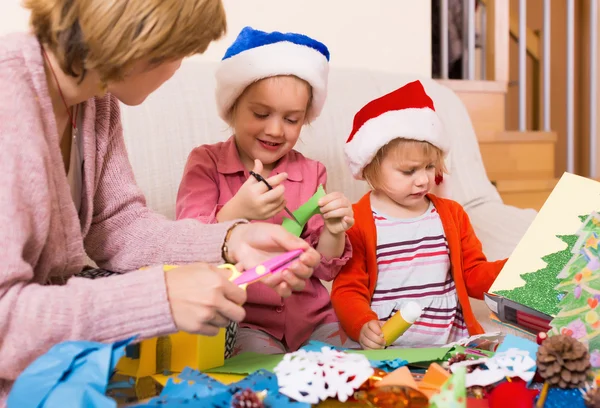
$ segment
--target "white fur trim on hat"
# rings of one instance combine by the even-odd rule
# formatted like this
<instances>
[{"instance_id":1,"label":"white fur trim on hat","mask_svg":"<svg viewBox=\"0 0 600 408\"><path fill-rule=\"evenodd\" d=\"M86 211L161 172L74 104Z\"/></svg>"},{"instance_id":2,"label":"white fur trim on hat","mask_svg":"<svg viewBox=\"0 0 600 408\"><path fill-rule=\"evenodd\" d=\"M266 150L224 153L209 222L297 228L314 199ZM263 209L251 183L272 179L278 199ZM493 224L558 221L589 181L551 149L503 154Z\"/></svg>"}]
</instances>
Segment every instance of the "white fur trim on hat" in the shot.
<instances>
[{"instance_id":1,"label":"white fur trim on hat","mask_svg":"<svg viewBox=\"0 0 600 408\"><path fill-rule=\"evenodd\" d=\"M344 149L347 162L353 175L356 179L363 180L363 168L370 163L381 148L396 138L402 138L418 140L428 142L441 149L446 157L450 148L449 139L445 136L442 123L435 111L428 108L410 108L386 112L365 122L353 136L352 140L346 143Z\"/></svg>"},{"instance_id":2,"label":"white fur trim on hat","mask_svg":"<svg viewBox=\"0 0 600 408\"><path fill-rule=\"evenodd\" d=\"M309 122L317 118L320 114L326 99L329 67L328 60L322 53L308 46L295 44L287 41L283 41L249 49L224 60L222 60L216 72L216 96L218 113L223 120L228 121L228 116L233 105L247 86L261 79L282 75L294 75L308 82L312 88L312 105L307 115L307 121Z\"/></svg>"}]
</instances>

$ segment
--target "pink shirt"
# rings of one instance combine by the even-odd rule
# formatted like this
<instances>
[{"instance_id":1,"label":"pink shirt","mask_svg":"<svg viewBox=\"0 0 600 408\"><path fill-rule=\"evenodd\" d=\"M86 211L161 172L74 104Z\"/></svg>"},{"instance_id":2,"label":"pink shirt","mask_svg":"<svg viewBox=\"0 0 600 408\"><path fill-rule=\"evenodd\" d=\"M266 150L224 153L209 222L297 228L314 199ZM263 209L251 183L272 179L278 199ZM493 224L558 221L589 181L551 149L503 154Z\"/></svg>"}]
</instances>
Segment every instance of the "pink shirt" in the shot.
<instances>
[{"instance_id":1,"label":"pink shirt","mask_svg":"<svg viewBox=\"0 0 600 408\"><path fill-rule=\"evenodd\" d=\"M315 268L313 277L308 281L305 289L286 299L279 297L272 289L260 283L248 286L248 301L245 307L247 314L244 326L260 329L285 342L290 350L296 350L309 338L316 327L322 324L337 321L330 302L329 293L319 280L332 281L351 256L351 247L347 238L344 252L340 258L330 259L322 258L321 263ZM218 212L237 192L249 176L239 156L233 136L225 142L197 147L190 153L178 193L176 210L177 218L195 218L207 223L217 223L215 216ZM279 161L272 174L287 172L288 178L284 183L287 206L293 212L309 199L316 191L320 184L325 186L327 177L324 165L320 162L308 159L293 149ZM310 219L302 234L303 238L316 248L324 223L322 217L317 215ZM266 222L280 224L286 212L282 212Z\"/></svg>"}]
</instances>

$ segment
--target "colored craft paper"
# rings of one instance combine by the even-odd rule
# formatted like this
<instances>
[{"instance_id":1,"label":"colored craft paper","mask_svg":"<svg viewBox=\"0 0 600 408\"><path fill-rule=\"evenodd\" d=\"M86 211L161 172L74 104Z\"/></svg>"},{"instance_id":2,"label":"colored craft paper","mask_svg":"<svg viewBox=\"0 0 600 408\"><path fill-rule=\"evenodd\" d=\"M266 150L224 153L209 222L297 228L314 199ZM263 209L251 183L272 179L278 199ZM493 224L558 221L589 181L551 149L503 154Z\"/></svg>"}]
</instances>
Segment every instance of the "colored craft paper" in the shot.
<instances>
[{"instance_id":1,"label":"colored craft paper","mask_svg":"<svg viewBox=\"0 0 600 408\"><path fill-rule=\"evenodd\" d=\"M450 348L419 348L409 349L358 350L344 350L349 353L356 353L364 355L371 361L375 361L380 362L385 361L402 360L409 364L443 360ZM271 372L283 358L283 354L270 355L248 352L239 355L227 360L223 366L204 371L208 373L235 374L248 374L263 369Z\"/></svg>"},{"instance_id":2,"label":"colored craft paper","mask_svg":"<svg viewBox=\"0 0 600 408\"><path fill-rule=\"evenodd\" d=\"M139 408L146 407L164 407L162 408L193 406L204 406L226 407L231 406L232 397L237 391L249 389L255 392L267 392L264 402L266 406L286 408L288 407L309 408L309 405L293 401L279 393L279 388L276 376L271 372L259 371L233 384L225 385L198 371L187 368L174 378L169 379L159 396L143 404L135 406Z\"/></svg>"},{"instance_id":3,"label":"colored craft paper","mask_svg":"<svg viewBox=\"0 0 600 408\"><path fill-rule=\"evenodd\" d=\"M534 360L536 360L537 351L539 346L536 342L520 337L511 334L507 334L503 342L499 346L496 351L496 353L505 352L511 349L516 349L528 352L530 357Z\"/></svg>"},{"instance_id":4,"label":"colored craft paper","mask_svg":"<svg viewBox=\"0 0 600 408\"><path fill-rule=\"evenodd\" d=\"M359 353L365 355L370 360L388 360L401 359L407 361L407 364L422 363L426 362L443 360L446 355L450 350L450 348L400 348L396 349L388 348L389 349L375 350L362 350L358 351L354 350L348 350L349 353Z\"/></svg>"},{"instance_id":5,"label":"colored craft paper","mask_svg":"<svg viewBox=\"0 0 600 408\"><path fill-rule=\"evenodd\" d=\"M466 408L466 367L459 367L442 387L439 393L431 397L430 402L430 408Z\"/></svg>"},{"instance_id":6,"label":"colored craft paper","mask_svg":"<svg viewBox=\"0 0 600 408\"><path fill-rule=\"evenodd\" d=\"M105 395L109 379L113 372L117 362L125 353L125 348L134 338L111 344L82 341L70 341L57 344L27 367L17 379L9 395L7 403L7 407L34 407L41 408L64 407L67 400L72 406L82 406L98 408L111 408L116 407L116 402Z\"/></svg>"},{"instance_id":7,"label":"colored craft paper","mask_svg":"<svg viewBox=\"0 0 600 408\"><path fill-rule=\"evenodd\" d=\"M204 371L207 373L242 374L248 374L263 369L271 372L283 358L283 354L267 355L258 353L248 352L237 355L228 360L226 360L223 366Z\"/></svg>"},{"instance_id":8,"label":"colored craft paper","mask_svg":"<svg viewBox=\"0 0 600 408\"><path fill-rule=\"evenodd\" d=\"M284 217L282 225L286 230L296 236L300 236L306 224L312 216L320 213L318 202L322 197L326 195L325 190L321 184L314 195L304 204L295 211L294 210L293 214L299 222L299 223L291 219Z\"/></svg>"},{"instance_id":9,"label":"colored craft paper","mask_svg":"<svg viewBox=\"0 0 600 408\"><path fill-rule=\"evenodd\" d=\"M505 295L499 292L522 287L527 283L523 278L526 273L542 270L548 266L543 257L566 250L568 244L558 237L575 234L581 224L579 216L588 214L600 209L600 183L596 181L565 172L520 242L515 249L498 277L490 289L490 293ZM544 298L547 294L537 293L537 298ZM538 310L536 306L526 305ZM539 310L547 314L548 310ZM548 308L552 308L551 304Z\"/></svg>"}]
</instances>

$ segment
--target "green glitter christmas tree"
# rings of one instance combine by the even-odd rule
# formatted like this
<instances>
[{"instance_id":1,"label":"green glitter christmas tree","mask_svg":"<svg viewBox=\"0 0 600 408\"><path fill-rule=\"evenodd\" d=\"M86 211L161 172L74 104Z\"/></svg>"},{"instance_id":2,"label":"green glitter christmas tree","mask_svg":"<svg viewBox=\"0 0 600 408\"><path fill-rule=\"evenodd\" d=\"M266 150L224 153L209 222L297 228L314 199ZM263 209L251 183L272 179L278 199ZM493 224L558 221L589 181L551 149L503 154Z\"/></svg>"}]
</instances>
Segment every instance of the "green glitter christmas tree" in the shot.
<instances>
[{"instance_id":1,"label":"green glitter christmas tree","mask_svg":"<svg viewBox=\"0 0 600 408\"><path fill-rule=\"evenodd\" d=\"M545 256L541 259L546 263L545 267L534 272L521 274L521 278L527 283L525 285L511 290L503 290L496 292L499 295L531 308L552 316L556 315L559 311L558 305L560 292L555 289L557 285L561 282L557 276L569 261L572 256L572 250L579 237L578 235L559 235L556 237L567 244L567 248L563 250Z\"/></svg>"},{"instance_id":2,"label":"green glitter christmas tree","mask_svg":"<svg viewBox=\"0 0 600 408\"><path fill-rule=\"evenodd\" d=\"M558 235L557 238L568 244L566 249L541 257L546 264L545 267L534 272L524 273L520 276L526 283L525 285L511 290L503 290L496 292L499 295L523 305L551 316L555 316L560 311L559 304L562 293L555 287L562 282L558 276L569 262L573 256L573 250L577 245L581 243L582 236L590 233L594 231L594 224L586 223L586 220L590 219L591 214L579 216L582 225L578 231L574 231L573 235Z\"/></svg>"},{"instance_id":3,"label":"green glitter christmas tree","mask_svg":"<svg viewBox=\"0 0 600 408\"><path fill-rule=\"evenodd\" d=\"M558 306L560 310L551 323L552 334L564 334L569 335L587 344L592 356L592 366L600 369L600 309L599 305L600 299L600 216L594 213L588 217L579 233L579 238L574 246L571 260L558 276L562 280L555 289L565 294Z\"/></svg>"}]
</instances>

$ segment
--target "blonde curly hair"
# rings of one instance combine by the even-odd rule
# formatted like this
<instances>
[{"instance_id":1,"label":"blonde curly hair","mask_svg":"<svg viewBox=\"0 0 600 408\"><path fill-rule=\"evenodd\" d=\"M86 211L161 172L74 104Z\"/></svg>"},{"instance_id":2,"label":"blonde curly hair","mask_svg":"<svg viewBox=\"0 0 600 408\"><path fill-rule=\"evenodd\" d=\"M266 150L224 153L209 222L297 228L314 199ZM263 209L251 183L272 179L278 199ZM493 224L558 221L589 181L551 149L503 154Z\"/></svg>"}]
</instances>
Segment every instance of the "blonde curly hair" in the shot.
<instances>
[{"instance_id":1,"label":"blonde curly hair","mask_svg":"<svg viewBox=\"0 0 600 408\"><path fill-rule=\"evenodd\" d=\"M87 70L95 70L103 83L122 80L130 67L138 60L146 59L151 63L173 60L204 52L211 42L223 36L226 31L226 18L222 0L23 0L23 6L31 11L30 24L34 33L42 44L46 45L55 55L63 71L68 74L83 79Z\"/></svg>"}]
</instances>

